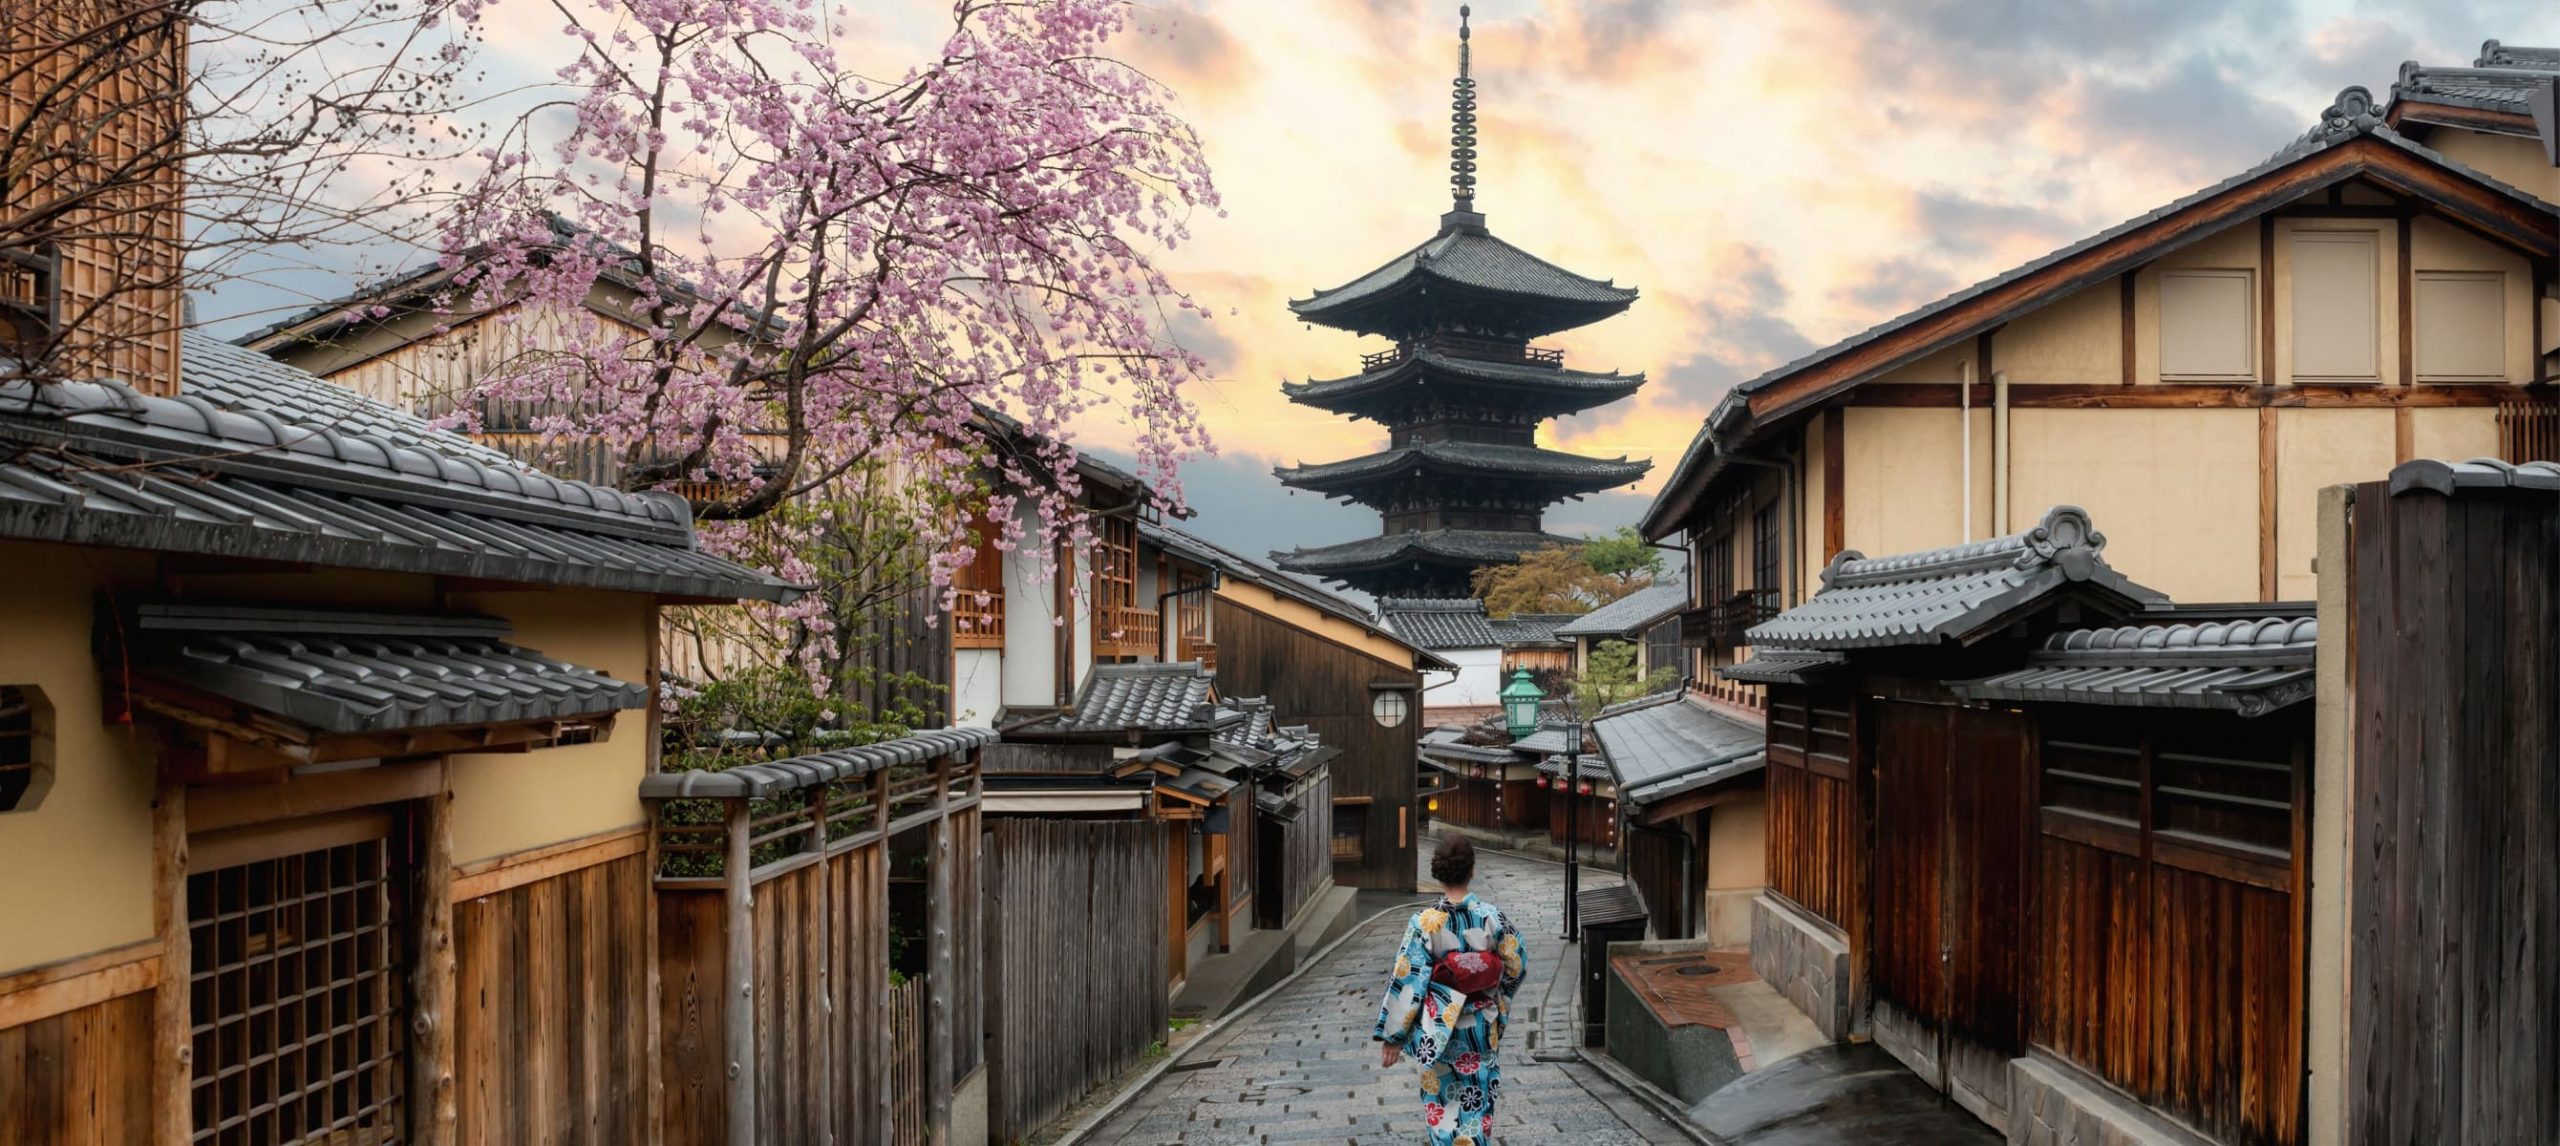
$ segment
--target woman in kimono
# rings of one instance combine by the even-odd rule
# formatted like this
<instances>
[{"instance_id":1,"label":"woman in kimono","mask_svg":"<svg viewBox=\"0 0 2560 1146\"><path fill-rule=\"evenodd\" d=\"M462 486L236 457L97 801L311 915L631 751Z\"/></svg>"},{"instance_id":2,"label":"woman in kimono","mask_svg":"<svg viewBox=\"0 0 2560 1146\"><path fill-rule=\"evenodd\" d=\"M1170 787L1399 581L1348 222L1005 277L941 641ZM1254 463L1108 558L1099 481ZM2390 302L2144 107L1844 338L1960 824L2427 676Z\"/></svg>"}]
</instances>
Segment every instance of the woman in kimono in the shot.
<instances>
[{"instance_id":1,"label":"woman in kimono","mask_svg":"<svg viewBox=\"0 0 2560 1146\"><path fill-rule=\"evenodd\" d=\"M1396 953L1374 1037L1381 1042L1381 1067L1392 1067L1408 1052L1421 1070L1419 1094L1427 1142L1434 1146L1483 1146L1500 1091L1498 1055L1512 1001L1525 975L1525 954L1517 931L1499 909L1468 892L1474 868L1473 848L1466 838L1452 835L1437 845L1431 864L1432 876L1444 886L1440 900L1415 914ZM1463 951L1490 954L1499 960L1499 988L1469 997L1432 975L1444 956Z\"/></svg>"}]
</instances>

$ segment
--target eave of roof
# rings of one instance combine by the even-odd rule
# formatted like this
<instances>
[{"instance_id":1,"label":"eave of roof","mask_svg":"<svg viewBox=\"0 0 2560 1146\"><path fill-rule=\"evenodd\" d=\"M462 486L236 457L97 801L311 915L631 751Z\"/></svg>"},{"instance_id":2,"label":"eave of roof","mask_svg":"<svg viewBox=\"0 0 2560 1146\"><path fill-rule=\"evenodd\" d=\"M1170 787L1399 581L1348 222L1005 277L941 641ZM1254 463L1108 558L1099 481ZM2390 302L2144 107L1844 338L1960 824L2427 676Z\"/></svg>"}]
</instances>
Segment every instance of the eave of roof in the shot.
<instances>
[{"instance_id":1,"label":"eave of roof","mask_svg":"<svg viewBox=\"0 0 2560 1146\"><path fill-rule=\"evenodd\" d=\"M2454 219L2546 258L2560 250L2560 227L2554 205L2430 149L2387 126L2363 88L2350 88L2323 114L2321 126L2258 166L1736 385L1719 401L1643 517L1642 531L1656 539L1676 530L1732 450L1748 448L1791 419L1883 373L1967 340L2037 304L2115 275L2346 180L2364 176L2425 200ZM2425 180L2440 173L2460 182L2440 185Z\"/></svg>"},{"instance_id":2,"label":"eave of roof","mask_svg":"<svg viewBox=\"0 0 2560 1146\"><path fill-rule=\"evenodd\" d=\"M981 728L925 730L871 745L736 767L721 771L660 772L642 778L638 792L642 799L769 797L812 785L860 778L890 767L918 764L940 757L960 754L996 742L995 732ZM1071 776L1025 778L1035 783L1063 784L1073 781Z\"/></svg>"},{"instance_id":3,"label":"eave of roof","mask_svg":"<svg viewBox=\"0 0 2560 1146\"><path fill-rule=\"evenodd\" d=\"M1405 646L1415 655L1417 668L1455 669L1454 665L1427 649L1409 641L1350 602L1325 589L1177 528L1157 522L1140 522L1140 536L1180 556L1218 570L1222 576L1234 577L1304 604L1361 628L1364 632Z\"/></svg>"},{"instance_id":4,"label":"eave of roof","mask_svg":"<svg viewBox=\"0 0 2560 1146\"><path fill-rule=\"evenodd\" d=\"M1650 469L1651 461L1593 458L1539 447L1477 443L1433 442L1400 447L1337 462L1274 468L1274 475L1285 485L1320 492L1353 491L1373 482L1401 478L1417 470L1454 475L1488 476L1592 493L1638 480Z\"/></svg>"},{"instance_id":5,"label":"eave of roof","mask_svg":"<svg viewBox=\"0 0 2560 1146\"><path fill-rule=\"evenodd\" d=\"M2140 624L2057 633L2020 668L1956 686L1955 692L1972 699L2223 710L2254 718L2311 698L2315 687L2316 621L2310 618L2270 617L2255 620Z\"/></svg>"},{"instance_id":6,"label":"eave of roof","mask_svg":"<svg viewBox=\"0 0 2560 1146\"><path fill-rule=\"evenodd\" d=\"M1622 636L1637 633L1682 611L1690 604L1686 585L1666 582L1648 586L1559 626L1553 631L1557 637Z\"/></svg>"},{"instance_id":7,"label":"eave of roof","mask_svg":"<svg viewBox=\"0 0 2560 1146\"><path fill-rule=\"evenodd\" d=\"M1636 393L1646 382L1644 373L1594 372L1520 363L1493 362L1422 349L1389 366L1352 376L1282 385L1283 393L1290 401L1340 412L1360 408L1366 401L1437 382L1444 385L1430 388L1435 392L1450 385L1475 386L1517 396L1544 409L1571 412L1609 403Z\"/></svg>"},{"instance_id":8,"label":"eave of roof","mask_svg":"<svg viewBox=\"0 0 2560 1146\"><path fill-rule=\"evenodd\" d=\"M1273 553L1273 561L1284 569L1321 575L1382 569L1409 562L1473 565L1517 560L1521 555L1548 546L1571 546L1579 543L1577 539L1540 532L1476 530L1434 530L1384 534L1330 546Z\"/></svg>"},{"instance_id":9,"label":"eave of roof","mask_svg":"<svg viewBox=\"0 0 2560 1146\"><path fill-rule=\"evenodd\" d=\"M1491 235L1479 214L1453 211L1443 218L1441 229L1430 238L1339 287L1316 290L1310 298L1289 301L1291 311L1306 321L1365 331L1372 325L1362 321L1360 311L1390 305L1402 297L1432 285L1482 293L1492 300L1506 300L1574 312L1548 329L1569 329L1621 311L1638 298L1637 289L1575 274Z\"/></svg>"}]
</instances>

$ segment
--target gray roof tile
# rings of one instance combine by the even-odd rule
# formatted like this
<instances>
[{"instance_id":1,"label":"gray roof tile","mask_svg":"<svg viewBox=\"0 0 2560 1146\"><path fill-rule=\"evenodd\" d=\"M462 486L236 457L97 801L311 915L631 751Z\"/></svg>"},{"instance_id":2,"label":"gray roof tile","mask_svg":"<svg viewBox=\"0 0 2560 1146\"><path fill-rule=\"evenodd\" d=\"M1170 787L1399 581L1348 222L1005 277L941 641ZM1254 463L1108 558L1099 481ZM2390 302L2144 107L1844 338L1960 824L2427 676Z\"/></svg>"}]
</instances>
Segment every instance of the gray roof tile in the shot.
<instances>
[{"instance_id":1,"label":"gray roof tile","mask_svg":"<svg viewBox=\"0 0 2560 1146\"><path fill-rule=\"evenodd\" d=\"M508 642L508 622L489 617L360 613L301 609L145 604L123 628L135 671L324 733L357 734L592 717L645 705L646 686L555 659Z\"/></svg>"},{"instance_id":2,"label":"gray roof tile","mask_svg":"<svg viewBox=\"0 0 2560 1146\"><path fill-rule=\"evenodd\" d=\"M1955 687L1962 696L1990 700L2064 702L2125 706L2223 709L2255 717L2313 696L2317 637L2316 621L2305 617L2268 617L2254 620L2143 624L2055 633L2021 668Z\"/></svg>"},{"instance_id":3,"label":"gray roof tile","mask_svg":"<svg viewBox=\"0 0 2560 1146\"><path fill-rule=\"evenodd\" d=\"M1566 643L1556 632L1559 626L1576 618L1574 614L1514 614L1508 617L1490 619L1488 624L1494 637L1505 647L1527 645L1548 645Z\"/></svg>"},{"instance_id":4,"label":"gray roof tile","mask_svg":"<svg viewBox=\"0 0 2560 1146\"><path fill-rule=\"evenodd\" d=\"M1455 381L1480 384L1520 396L1515 401L1561 413L1586 409L1631 395L1645 384L1645 375L1570 370L1542 364L1492 361L1424 349L1417 350L1389 366L1347 377L1282 384L1283 393L1293 402L1331 409L1359 405L1363 400L1423 383Z\"/></svg>"},{"instance_id":5,"label":"gray roof tile","mask_svg":"<svg viewBox=\"0 0 2560 1146\"><path fill-rule=\"evenodd\" d=\"M1558 637L1607 636L1626 636L1636 634L1688 607L1688 591L1684 584L1665 582L1646 587L1559 626L1554 630Z\"/></svg>"},{"instance_id":6,"label":"gray roof tile","mask_svg":"<svg viewBox=\"0 0 2560 1146\"><path fill-rule=\"evenodd\" d=\"M983 748L996 742L997 734L985 728L925 730L878 743L716 771L679 771L652 774L641 779L639 795L645 799L682 798L767 798L812 785L861 778L886 768L918 764L940 757Z\"/></svg>"},{"instance_id":7,"label":"gray roof tile","mask_svg":"<svg viewBox=\"0 0 2560 1146\"><path fill-rule=\"evenodd\" d=\"M1409 599L1387 598L1379 601L1382 619L1402 638L1427 649L1496 648L1501 642L1495 635L1481 602L1469 599Z\"/></svg>"},{"instance_id":8,"label":"gray roof tile","mask_svg":"<svg viewBox=\"0 0 2560 1146\"><path fill-rule=\"evenodd\" d=\"M1454 563L1486 564L1514 561L1525 554L1550 546L1574 546L1580 540L1551 533L1501 530L1434 530L1388 533L1327 546L1272 553L1273 561L1285 570L1323 576L1431 558Z\"/></svg>"},{"instance_id":9,"label":"gray roof tile","mask_svg":"<svg viewBox=\"0 0 2560 1146\"><path fill-rule=\"evenodd\" d=\"M2112 601L2129 614L2166 598L2121 576L2101 559L2105 540L2079 508L2066 506L2050 509L2038 525L2023 533L1939 549L1874 559L1846 550L1821 574L1825 587L1812 598L1749 630L1753 648L1827 649L1936 644L1944 640L1960 640L1997 624L2061 591L2077 591Z\"/></svg>"},{"instance_id":10,"label":"gray roof tile","mask_svg":"<svg viewBox=\"0 0 2560 1146\"><path fill-rule=\"evenodd\" d=\"M1096 666L1087 678L1072 709L1053 718L1018 729L1022 735L1205 731L1245 719L1241 712L1219 708L1212 700L1213 675L1194 660L1174 663Z\"/></svg>"},{"instance_id":11,"label":"gray roof tile","mask_svg":"<svg viewBox=\"0 0 2560 1146\"><path fill-rule=\"evenodd\" d=\"M1594 721L1594 733L1618 785L1620 798L1639 805L1661 798L1672 785L1692 780L1713 784L1747 774L1757 769L1765 741L1764 730L1714 713L1676 692L1613 708Z\"/></svg>"},{"instance_id":12,"label":"gray roof tile","mask_svg":"<svg viewBox=\"0 0 2560 1146\"><path fill-rule=\"evenodd\" d=\"M1453 442L1438 442L1399 447L1345 460L1308 465L1275 467L1273 473L1286 485L1315 490L1340 489L1421 469L1453 474L1532 479L1565 488L1594 492L1637 480L1650 469L1651 461L1595 458L1532 446Z\"/></svg>"},{"instance_id":13,"label":"gray roof tile","mask_svg":"<svg viewBox=\"0 0 2560 1146\"><path fill-rule=\"evenodd\" d=\"M1418 287L1434 279L1471 288L1536 299L1622 309L1637 299L1637 289L1574 274L1491 235L1479 225L1452 225L1375 269L1337 288L1316 290L1311 298L1289 302L1293 312L1311 321L1321 321L1358 303Z\"/></svg>"}]
</instances>

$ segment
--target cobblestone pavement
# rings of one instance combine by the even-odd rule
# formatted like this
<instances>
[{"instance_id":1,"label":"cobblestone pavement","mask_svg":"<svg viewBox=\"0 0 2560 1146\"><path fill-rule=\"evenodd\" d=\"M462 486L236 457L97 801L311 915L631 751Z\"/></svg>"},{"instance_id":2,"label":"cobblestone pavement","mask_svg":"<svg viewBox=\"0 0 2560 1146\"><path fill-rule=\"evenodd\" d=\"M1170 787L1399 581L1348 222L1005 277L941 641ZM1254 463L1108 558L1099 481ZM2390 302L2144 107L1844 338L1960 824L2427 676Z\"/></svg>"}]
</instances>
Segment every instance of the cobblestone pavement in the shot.
<instances>
[{"instance_id":1,"label":"cobblestone pavement","mask_svg":"<svg viewBox=\"0 0 2560 1146\"><path fill-rule=\"evenodd\" d=\"M1208 1035L1189 1056L1086 1138L1095 1143L1171 1144L1320 1143L1407 1144L1422 1141L1414 1066L1380 1070L1371 1033L1393 945L1410 916L1399 911L1366 926L1278 994ZM1583 1063L1536 1061L1542 1051L1570 1055L1572 948L1561 943L1561 866L1480 851L1475 891L1512 916L1530 950L1531 976L1515 1003L1514 1029L1503 1056L1503 1100L1497 1114L1494 1141L1507 1146L1615 1146L1622 1143L1682 1143L1687 1139ZM1615 873L1585 871L1584 887L1619 882Z\"/></svg>"}]
</instances>

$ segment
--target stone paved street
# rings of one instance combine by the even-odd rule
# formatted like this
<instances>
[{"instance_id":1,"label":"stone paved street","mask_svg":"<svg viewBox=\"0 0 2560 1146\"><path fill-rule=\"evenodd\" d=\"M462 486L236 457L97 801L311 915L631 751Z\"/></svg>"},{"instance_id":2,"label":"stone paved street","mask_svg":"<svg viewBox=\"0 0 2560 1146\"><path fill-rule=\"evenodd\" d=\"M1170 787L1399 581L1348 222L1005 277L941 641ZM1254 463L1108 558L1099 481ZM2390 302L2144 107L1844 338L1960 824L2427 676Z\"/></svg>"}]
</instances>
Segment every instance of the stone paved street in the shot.
<instances>
[{"instance_id":1,"label":"stone paved street","mask_svg":"<svg viewBox=\"0 0 2560 1146\"><path fill-rule=\"evenodd\" d=\"M1326 1143L1403 1144L1421 1141L1413 1066L1381 1070L1370 1036L1393 944L1409 916L1401 911L1370 924L1268 1001L1208 1036L1186 1059L1085 1139L1097 1143L1169 1144ZM1533 1055L1556 1048L1569 1026L1573 971L1561 963L1561 866L1481 851L1476 891L1514 917L1530 947L1531 977L1515 1004L1514 1043L1502 1057L1504 1093L1494 1140L1510 1146L1686 1142L1679 1132L1581 1062L1537 1062ZM1585 872L1585 886L1618 882L1614 872Z\"/></svg>"}]
</instances>

